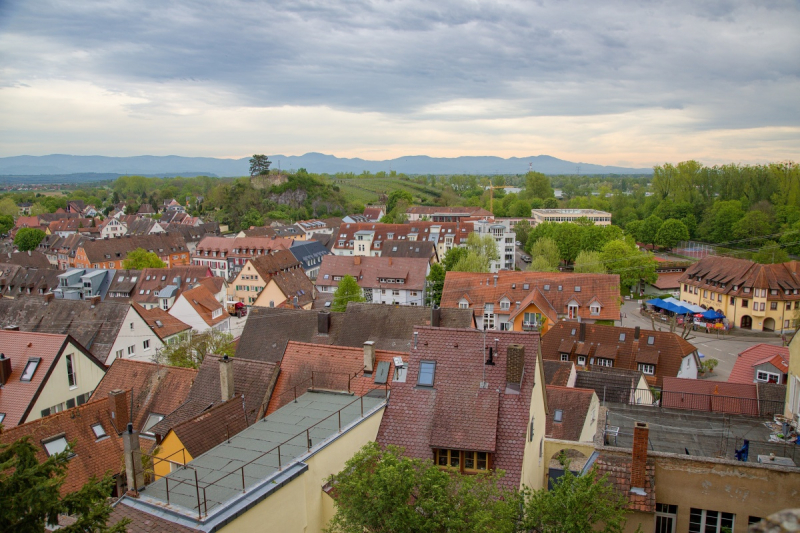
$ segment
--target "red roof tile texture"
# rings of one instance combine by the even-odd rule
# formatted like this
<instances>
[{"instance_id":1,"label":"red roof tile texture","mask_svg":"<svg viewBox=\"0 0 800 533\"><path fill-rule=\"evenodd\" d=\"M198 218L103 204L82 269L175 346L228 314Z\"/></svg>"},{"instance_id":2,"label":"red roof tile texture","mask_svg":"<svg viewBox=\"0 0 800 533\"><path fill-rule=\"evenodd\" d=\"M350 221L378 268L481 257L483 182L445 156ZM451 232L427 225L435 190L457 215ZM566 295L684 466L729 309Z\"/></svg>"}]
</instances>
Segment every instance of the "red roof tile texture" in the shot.
<instances>
[{"instance_id":1,"label":"red roof tile texture","mask_svg":"<svg viewBox=\"0 0 800 533\"><path fill-rule=\"evenodd\" d=\"M114 525L124 519L129 519L130 523L126 526L125 533L194 533L200 531L157 516L157 515L144 512L129 506L120 501L114 508L110 516L108 523L109 526Z\"/></svg>"},{"instance_id":2,"label":"red roof tile texture","mask_svg":"<svg viewBox=\"0 0 800 533\"><path fill-rule=\"evenodd\" d=\"M236 396L230 400L217 405L195 417L176 425L172 429L191 457L195 458L249 427L245 415L245 406L242 396Z\"/></svg>"},{"instance_id":3,"label":"red roof tile texture","mask_svg":"<svg viewBox=\"0 0 800 533\"><path fill-rule=\"evenodd\" d=\"M546 426L546 436L555 439L574 441L579 441L587 417L593 414L589 412L595 392L591 390L548 385L546 388L548 411ZM561 421L555 421L556 411L561 411Z\"/></svg>"},{"instance_id":4,"label":"red roof tile texture","mask_svg":"<svg viewBox=\"0 0 800 533\"><path fill-rule=\"evenodd\" d=\"M494 314L509 315L517 311L516 302L521 302L530 296L538 288L545 301L533 301L546 313L547 304L557 312L559 316L565 316L568 312L568 305L572 302L577 303L579 316L586 319L609 320L620 320L619 287L619 276L608 274L588 274L533 272L509 272L503 271L497 274L458 272L447 272L444 285L441 303L442 307L457 308L461 299L465 296L470 303L469 307L477 313L483 314L485 304L494 304ZM590 314L590 303L594 298L600 305L599 315ZM500 303L504 296L510 301L509 310L502 310Z\"/></svg>"},{"instance_id":5,"label":"red roof tile texture","mask_svg":"<svg viewBox=\"0 0 800 533\"><path fill-rule=\"evenodd\" d=\"M753 416L759 416L757 385L752 383L747 384L676 378L664 377L661 397L661 407L711 412L720 412Z\"/></svg>"},{"instance_id":6,"label":"red roof tile texture","mask_svg":"<svg viewBox=\"0 0 800 533\"><path fill-rule=\"evenodd\" d=\"M753 288L768 289L766 295L767 300L800 300L800 277L798 273L800 262L796 261L776 264L760 264L748 260L717 256L708 256L689 267L680 279L681 283L711 290L718 293L750 299L754 296Z\"/></svg>"},{"instance_id":7,"label":"red roof tile texture","mask_svg":"<svg viewBox=\"0 0 800 533\"><path fill-rule=\"evenodd\" d=\"M789 348L776 346L762 343L753 346L740 353L736 361L729 377L727 381L731 383L754 383L756 380L756 366L767 363L771 364L774 368L773 372L783 374L788 373L789 353ZM781 375L781 381L783 384L783 379Z\"/></svg>"},{"instance_id":8,"label":"red roof tile texture","mask_svg":"<svg viewBox=\"0 0 800 533\"><path fill-rule=\"evenodd\" d=\"M224 308L205 285L200 285L182 293L181 297L185 299L204 321L211 327L228 319L229 317ZM217 310L222 310L222 313L215 317L213 314Z\"/></svg>"},{"instance_id":9,"label":"red roof tile texture","mask_svg":"<svg viewBox=\"0 0 800 533\"><path fill-rule=\"evenodd\" d=\"M317 286L338 286L339 281L333 278L349 275L354 277L361 288L372 288L418 290L423 290L429 264L427 259L418 258L371 257L327 255L323 257L316 281ZM381 282L380 279L404 279L403 284Z\"/></svg>"},{"instance_id":10,"label":"red roof tile texture","mask_svg":"<svg viewBox=\"0 0 800 533\"><path fill-rule=\"evenodd\" d=\"M631 492L631 458L603 454L598 457L595 462L596 475L600 476L608 474L607 481L622 495L629 501L627 508L633 511L639 511L649 513L655 512L656 499L655 488L655 463L653 459L647 459L645 471L645 495L639 495Z\"/></svg>"},{"instance_id":11,"label":"red roof tile texture","mask_svg":"<svg viewBox=\"0 0 800 533\"><path fill-rule=\"evenodd\" d=\"M384 445L392 444L404 447L406 455L432 460L434 447L465 450L494 452L494 467L507 472L501 483L510 488L519 488L534 377L537 373L536 362L539 340L539 333L507 332L492 332L485 349L483 332L465 329L418 327L416 345L408 356L406 381L392 383L391 399L384 413L376 441ZM518 394L507 386L508 347L521 344L524 348L524 371ZM436 362L433 387L417 386L422 361ZM489 347L493 349L495 365L485 365Z\"/></svg>"},{"instance_id":12,"label":"red roof tile texture","mask_svg":"<svg viewBox=\"0 0 800 533\"><path fill-rule=\"evenodd\" d=\"M149 310L134 302L132 306L159 338L163 341L170 336L186 331L191 330L191 327L168 313L159 307L154 307Z\"/></svg>"}]
</instances>

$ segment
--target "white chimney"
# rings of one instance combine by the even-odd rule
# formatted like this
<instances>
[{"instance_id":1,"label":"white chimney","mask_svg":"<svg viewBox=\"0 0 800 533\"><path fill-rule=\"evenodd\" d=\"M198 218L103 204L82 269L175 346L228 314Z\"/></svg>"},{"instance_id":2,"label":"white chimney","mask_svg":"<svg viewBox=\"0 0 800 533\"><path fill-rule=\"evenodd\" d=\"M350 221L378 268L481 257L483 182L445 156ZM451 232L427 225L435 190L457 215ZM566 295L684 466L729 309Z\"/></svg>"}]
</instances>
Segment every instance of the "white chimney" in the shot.
<instances>
[{"instance_id":1,"label":"white chimney","mask_svg":"<svg viewBox=\"0 0 800 533\"><path fill-rule=\"evenodd\" d=\"M370 373L374 371L375 357L375 352L374 341L365 341L363 347L364 345L364 362L365 372Z\"/></svg>"}]
</instances>

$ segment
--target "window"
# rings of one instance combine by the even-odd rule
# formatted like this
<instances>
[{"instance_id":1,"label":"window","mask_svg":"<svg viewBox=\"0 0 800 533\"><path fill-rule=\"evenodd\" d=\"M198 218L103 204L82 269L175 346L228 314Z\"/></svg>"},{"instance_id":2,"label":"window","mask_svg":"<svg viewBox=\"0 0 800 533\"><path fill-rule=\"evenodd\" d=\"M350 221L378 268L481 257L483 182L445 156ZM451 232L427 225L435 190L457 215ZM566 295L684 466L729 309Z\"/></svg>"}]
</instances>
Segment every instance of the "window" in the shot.
<instances>
[{"instance_id":1,"label":"window","mask_svg":"<svg viewBox=\"0 0 800 533\"><path fill-rule=\"evenodd\" d=\"M487 470L488 462L488 454L485 452L464 451L464 471L483 471Z\"/></svg>"},{"instance_id":2,"label":"window","mask_svg":"<svg viewBox=\"0 0 800 533\"><path fill-rule=\"evenodd\" d=\"M779 374L758 370L756 378L758 382L773 383L780 383L780 378Z\"/></svg>"},{"instance_id":3,"label":"window","mask_svg":"<svg viewBox=\"0 0 800 533\"><path fill-rule=\"evenodd\" d=\"M604 358L597 358L596 360L596 364L600 366L611 367L613 367L613 360Z\"/></svg>"},{"instance_id":4,"label":"window","mask_svg":"<svg viewBox=\"0 0 800 533\"><path fill-rule=\"evenodd\" d=\"M626 337L626 335L623 331L623 333L620 333L619 338L619 342L624 342Z\"/></svg>"},{"instance_id":5,"label":"window","mask_svg":"<svg viewBox=\"0 0 800 533\"><path fill-rule=\"evenodd\" d=\"M468 303L464 302L459 302L459 309L468 309L469 305Z\"/></svg>"},{"instance_id":6,"label":"window","mask_svg":"<svg viewBox=\"0 0 800 533\"><path fill-rule=\"evenodd\" d=\"M560 360L563 361L569 361L569 354L565 353L561 353L560 356Z\"/></svg>"},{"instance_id":7,"label":"window","mask_svg":"<svg viewBox=\"0 0 800 533\"><path fill-rule=\"evenodd\" d=\"M124 350L122 349L115 351L116 358L120 358L119 359L123 358L124 352Z\"/></svg>"},{"instance_id":8,"label":"window","mask_svg":"<svg viewBox=\"0 0 800 533\"><path fill-rule=\"evenodd\" d=\"M62 435L42 443L48 455L51 456L62 452L66 450L68 444L65 436Z\"/></svg>"},{"instance_id":9,"label":"window","mask_svg":"<svg viewBox=\"0 0 800 533\"><path fill-rule=\"evenodd\" d=\"M510 308L510 302L508 301L502 301L501 300L500 305L501 310L509 310Z\"/></svg>"},{"instance_id":10,"label":"window","mask_svg":"<svg viewBox=\"0 0 800 533\"><path fill-rule=\"evenodd\" d=\"M20 378L20 381L28 382L31 381L38 366L42 358L30 358L27 363Z\"/></svg>"},{"instance_id":11,"label":"window","mask_svg":"<svg viewBox=\"0 0 800 533\"><path fill-rule=\"evenodd\" d=\"M749 516L748 519L748 526L757 524L761 522L763 518L754 516Z\"/></svg>"},{"instance_id":12,"label":"window","mask_svg":"<svg viewBox=\"0 0 800 533\"><path fill-rule=\"evenodd\" d=\"M677 506L675 505L662 504L656 503L655 528L655 533L675 533L675 528L677 520Z\"/></svg>"},{"instance_id":13,"label":"window","mask_svg":"<svg viewBox=\"0 0 800 533\"><path fill-rule=\"evenodd\" d=\"M432 361L420 361L420 367L417 386L423 386L432 387L434 382L435 368L436 363Z\"/></svg>"},{"instance_id":14,"label":"window","mask_svg":"<svg viewBox=\"0 0 800 533\"><path fill-rule=\"evenodd\" d=\"M135 355L135 345L132 345L127 348L127 352L129 356L131 355Z\"/></svg>"},{"instance_id":15,"label":"window","mask_svg":"<svg viewBox=\"0 0 800 533\"><path fill-rule=\"evenodd\" d=\"M578 356L577 359L577 364L581 366L585 366L586 364L586 357L584 356Z\"/></svg>"},{"instance_id":16,"label":"window","mask_svg":"<svg viewBox=\"0 0 800 533\"><path fill-rule=\"evenodd\" d=\"M741 302L742 305L740 306L743 308L747 308L748 306L748 300L744 299Z\"/></svg>"},{"instance_id":17,"label":"window","mask_svg":"<svg viewBox=\"0 0 800 533\"><path fill-rule=\"evenodd\" d=\"M760 304L760 311L764 311L765 309L765 304L766 303L762 302Z\"/></svg>"},{"instance_id":18,"label":"window","mask_svg":"<svg viewBox=\"0 0 800 533\"><path fill-rule=\"evenodd\" d=\"M2 423L3 422L6 415L4 414L6 413L0 413L0 423Z\"/></svg>"},{"instance_id":19,"label":"window","mask_svg":"<svg viewBox=\"0 0 800 533\"><path fill-rule=\"evenodd\" d=\"M561 423L563 420L563 410L559 409L556 409L554 413L554 422Z\"/></svg>"},{"instance_id":20,"label":"window","mask_svg":"<svg viewBox=\"0 0 800 533\"><path fill-rule=\"evenodd\" d=\"M735 514L729 513L691 508L690 512L689 529L689 533L722 533L724 527L733 532Z\"/></svg>"},{"instance_id":21,"label":"window","mask_svg":"<svg viewBox=\"0 0 800 533\"><path fill-rule=\"evenodd\" d=\"M97 439L99 439L107 436L107 435L103 427L100 423L98 423L91 426L91 427Z\"/></svg>"},{"instance_id":22,"label":"window","mask_svg":"<svg viewBox=\"0 0 800 533\"><path fill-rule=\"evenodd\" d=\"M655 365L649 364L639 363L638 366L639 371L647 375L654 375L655 371Z\"/></svg>"},{"instance_id":23,"label":"window","mask_svg":"<svg viewBox=\"0 0 800 533\"><path fill-rule=\"evenodd\" d=\"M150 349L150 341L149 339L143 341L143 347L144 351L146 351Z\"/></svg>"},{"instance_id":24,"label":"window","mask_svg":"<svg viewBox=\"0 0 800 533\"><path fill-rule=\"evenodd\" d=\"M438 449L435 451L436 459L436 464L440 466L452 468L460 468L460 451L456 450Z\"/></svg>"},{"instance_id":25,"label":"window","mask_svg":"<svg viewBox=\"0 0 800 533\"><path fill-rule=\"evenodd\" d=\"M77 383L75 370L73 358L73 354L66 354L66 363L68 382L70 389L73 389L77 387Z\"/></svg>"},{"instance_id":26,"label":"window","mask_svg":"<svg viewBox=\"0 0 800 533\"><path fill-rule=\"evenodd\" d=\"M151 436L154 434L148 431L165 417L159 414L150 413L142 429L142 434Z\"/></svg>"},{"instance_id":27,"label":"window","mask_svg":"<svg viewBox=\"0 0 800 533\"><path fill-rule=\"evenodd\" d=\"M590 314L593 315L599 315L600 313L600 306L596 304L594 304L590 306Z\"/></svg>"}]
</instances>

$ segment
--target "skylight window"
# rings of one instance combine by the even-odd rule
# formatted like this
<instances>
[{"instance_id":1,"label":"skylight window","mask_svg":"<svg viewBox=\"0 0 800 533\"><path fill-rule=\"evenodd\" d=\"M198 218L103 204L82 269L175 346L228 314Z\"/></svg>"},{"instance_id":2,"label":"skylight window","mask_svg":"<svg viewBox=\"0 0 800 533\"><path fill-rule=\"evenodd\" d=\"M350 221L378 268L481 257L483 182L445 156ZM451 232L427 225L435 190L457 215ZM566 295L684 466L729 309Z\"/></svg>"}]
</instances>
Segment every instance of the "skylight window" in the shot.
<instances>
[{"instance_id":1,"label":"skylight window","mask_svg":"<svg viewBox=\"0 0 800 533\"><path fill-rule=\"evenodd\" d=\"M2 423L3 422L6 415L5 413L0 413L0 423Z\"/></svg>"},{"instance_id":2,"label":"skylight window","mask_svg":"<svg viewBox=\"0 0 800 533\"><path fill-rule=\"evenodd\" d=\"M64 436L60 436L53 439L42 443L49 456L56 455L54 454L60 453L66 450L68 445L66 438Z\"/></svg>"},{"instance_id":3,"label":"skylight window","mask_svg":"<svg viewBox=\"0 0 800 533\"><path fill-rule=\"evenodd\" d=\"M148 435L153 436L153 432L148 431L159 422L164 419L164 415L157 414L153 413L150 413L142 429L142 433Z\"/></svg>"},{"instance_id":4,"label":"skylight window","mask_svg":"<svg viewBox=\"0 0 800 533\"><path fill-rule=\"evenodd\" d=\"M626 334L624 333L620 333L619 338L619 342L624 342L626 337Z\"/></svg>"},{"instance_id":5,"label":"skylight window","mask_svg":"<svg viewBox=\"0 0 800 533\"><path fill-rule=\"evenodd\" d=\"M570 335L573 336L574 336L576 332L576 328L572 328Z\"/></svg>"},{"instance_id":6,"label":"skylight window","mask_svg":"<svg viewBox=\"0 0 800 533\"><path fill-rule=\"evenodd\" d=\"M436 363L433 361L421 361L417 385L422 386L432 387L434 382L435 370Z\"/></svg>"},{"instance_id":7,"label":"skylight window","mask_svg":"<svg viewBox=\"0 0 800 533\"><path fill-rule=\"evenodd\" d=\"M107 436L107 434L102 425L102 424L98 423L91 426L91 427L97 439L99 439Z\"/></svg>"},{"instance_id":8,"label":"skylight window","mask_svg":"<svg viewBox=\"0 0 800 533\"><path fill-rule=\"evenodd\" d=\"M563 410L559 409L556 409L554 415L554 422L558 422L559 423L563 421Z\"/></svg>"},{"instance_id":9,"label":"skylight window","mask_svg":"<svg viewBox=\"0 0 800 533\"><path fill-rule=\"evenodd\" d=\"M28 382L31 381L40 362L42 358L30 358L27 363L20 378L20 381Z\"/></svg>"},{"instance_id":10,"label":"skylight window","mask_svg":"<svg viewBox=\"0 0 800 533\"><path fill-rule=\"evenodd\" d=\"M649 336L647 342L648 345L654 345L654 340L655 340L654 336Z\"/></svg>"}]
</instances>

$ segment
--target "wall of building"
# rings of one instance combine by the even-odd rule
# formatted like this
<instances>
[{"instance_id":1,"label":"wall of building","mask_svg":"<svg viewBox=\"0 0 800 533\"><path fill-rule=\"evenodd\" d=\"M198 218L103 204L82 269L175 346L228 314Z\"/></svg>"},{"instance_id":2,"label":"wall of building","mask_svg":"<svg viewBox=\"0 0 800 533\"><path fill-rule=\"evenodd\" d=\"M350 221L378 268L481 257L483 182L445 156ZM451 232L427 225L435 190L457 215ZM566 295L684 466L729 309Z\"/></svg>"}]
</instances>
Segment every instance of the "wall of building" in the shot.
<instances>
[{"instance_id":1,"label":"wall of building","mask_svg":"<svg viewBox=\"0 0 800 533\"><path fill-rule=\"evenodd\" d=\"M513 325L513 331L526 331L524 328L524 313L541 313L541 311L535 304L531 304L526 307L524 311L519 314L514 318ZM542 319L544 323L539 333L543 336L554 324L542 312Z\"/></svg>"},{"instance_id":2,"label":"wall of building","mask_svg":"<svg viewBox=\"0 0 800 533\"><path fill-rule=\"evenodd\" d=\"M110 351L107 359L104 363L109 367L118 357L142 361L154 361L156 350L162 347L163 343L141 316L132 307L129 307L124 320ZM135 354L130 355L127 349L133 345ZM144 341L149 341L149 349L144 348Z\"/></svg>"},{"instance_id":3,"label":"wall of building","mask_svg":"<svg viewBox=\"0 0 800 533\"><path fill-rule=\"evenodd\" d=\"M753 291L750 298L735 297L732 305L730 296L712 291L706 288L698 288L698 293L694 294L694 287L690 285L688 287L691 291L686 290L688 284L681 284L679 300L713 309L723 313L731 324L736 327L741 327L742 316L749 316L752 320L752 331L763 331L765 325L769 325L768 318L773 322L775 332L794 331L793 323L797 307L790 302L782 300L769 300L765 297L754 297ZM777 303L777 309L771 309L771 303ZM747 302L747 307L742 306L742 302ZM764 310L759 309L763 302ZM787 310L787 305L792 308Z\"/></svg>"},{"instance_id":4,"label":"wall of building","mask_svg":"<svg viewBox=\"0 0 800 533\"><path fill-rule=\"evenodd\" d=\"M545 486L544 481L548 462L545 458L544 454L546 426L546 400L544 371L540 352L537 356L537 364L531 377L535 380L535 384L531 396L528 420L528 426L525 437L526 442L523 454L523 461L520 479L520 487L526 486L536 490ZM532 421L533 425L532 439L530 427Z\"/></svg>"},{"instance_id":5,"label":"wall of building","mask_svg":"<svg viewBox=\"0 0 800 533\"><path fill-rule=\"evenodd\" d=\"M791 420L795 421L796 427L800 426L800 335L794 335L789 344L789 362L787 386L787 393L785 405L785 416Z\"/></svg>"},{"instance_id":6,"label":"wall of building","mask_svg":"<svg viewBox=\"0 0 800 533\"><path fill-rule=\"evenodd\" d=\"M277 307L286 300L286 297L274 281L271 280L262 291L254 299L254 303L245 302L251 305L262 307L270 307L270 302L273 303L272 307Z\"/></svg>"},{"instance_id":7,"label":"wall of building","mask_svg":"<svg viewBox=\"0 0 800 533\"><path fill-rule=\"evenodd\" d=\"M599 413L600 408L598 395L593 393L591 402L590 404L581 434L579 438L580 442L592 442L597 432Z\"/></svg>"},{"instance_id":8,"label":"wall of building","mask_svg":"<svg viewBox=\"0 0 800 533\"><path fill-rule=\"evenodd\" d=\"M308 466L308 470L271 494L265 499L221 529L221 533L236 533L240 531L302 531L306 533L320 533L333 516L334 508L332 500L322 489L325 479L343 469L346 461L350 459L357 450L376 438L384 410L383 407L309 457L305 462Z\"/></svg>"},{"instance_id":9,"label":"wall of building","mask_svg":"<svg viewBox=\"0 0 800 533\"><path fill-rule=\"evenodd\" d=\"M192 327L193 330L201 333L211 328L200 315L199 315L182 294L169 311L169 314L188 325Z\"/></svg>"},{"instance_id":10,"label":"wall of building","mask_svg":"<svg viewBox=\"0 0 800 533\"><path fill-rule=\"evenodd\" d=\"M697 361L694 354L689 354L683 358L681 366L676 377L680 378L691 379L697 379L699 370L698 368Z\"/></svg>"},{"instance_id":11,"label":"wall of building","mask_svg":"<svg viewBox=\"0 0 800 533\"><path fill-rule=\"evenodd\" d=\"M154 457L161 459L167 459L174 462L185 464L193 460L193 458L185 448L183 444L174 432L170 431L162 441L158 448L159 452ZM170 473L173 469L170 463L163 461L154 460L154 471L156 480Z\"/></svg>"},{"instance_id":12,"label":"wall of building","mask_svg":"<svg viewBox=\"0 0 800 533\"><path fill-rule=\"evenodd\" d=\"M90 393L94 390L105 374L105 369L98 366L82 353L74 344L70 343L63 350L40 394L33 406L25 422L41 419L41 411L63 403L65 408L67 400L76 398L81 395ZM74 370L76 375L76 386L70 388L68 378L66 357L69 353L73 355ZM47 368L40 366L35 372L47 372Z\"/></svg>"},{"instance_id":13,"label":"wall of building","mask_svg":"<svg viewBox=\"0 0 800 533\"><path fill-rule=\"evenodd\" d=\"M266 281L261 276L248 262L242 269L233 282L229 286L229 294L233 300L250 305L254 305L257 298L266 285ZM242 279L246 276L253 279Z\"/></svg>"}]
</instances>

